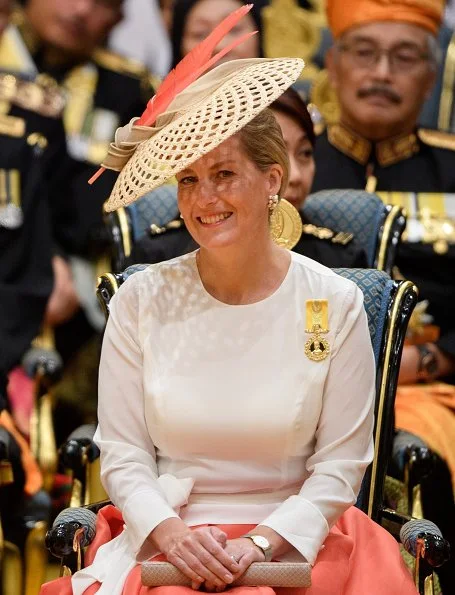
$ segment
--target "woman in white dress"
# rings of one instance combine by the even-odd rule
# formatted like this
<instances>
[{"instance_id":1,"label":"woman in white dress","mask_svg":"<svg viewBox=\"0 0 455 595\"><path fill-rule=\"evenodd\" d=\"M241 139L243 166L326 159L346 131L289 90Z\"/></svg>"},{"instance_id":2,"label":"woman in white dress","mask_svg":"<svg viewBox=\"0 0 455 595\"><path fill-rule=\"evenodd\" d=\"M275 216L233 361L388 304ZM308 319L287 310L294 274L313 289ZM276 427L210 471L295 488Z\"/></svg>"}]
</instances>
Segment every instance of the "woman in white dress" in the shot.
<instances>
[{"instance_id":1,"label":"woman in white dress","mask_svg":"<svg viewBox=\"0 0 455 595\"><path fill-rule=\"evenodd\" d=\"M269 60L259 59L228 62L203 76L175 97L165 113L158 116L154 129L135 125L118 135L107 167L120 158L126 160L107 206L112 210L139 197L173 175L177 176L179 209L199 249L193 253L155 265L129 278L113 299L103 346L100 371L99 425L95 438L101 450L101 478L114 506L101 511L96 539L86 559L90 565L73 576L43 586L42 594L147 594L152 589L141 585L139 561L165 558L191 579L193 588L222 592L255 561L305 560L314 566L309 594L416 594L412 579L401 560L395 540L354 506L366 466L371 463L375 366L361 290L323 266L272 241L270 219L276 237L287 220L279 199L286 187L289 165L281 130L267 106L299 76L303 63L296 59ZM183 590L189 587L157 587L157 592ZM268 587L253 587L264 595L274 592Z\"/></svg>"}]
</instances>

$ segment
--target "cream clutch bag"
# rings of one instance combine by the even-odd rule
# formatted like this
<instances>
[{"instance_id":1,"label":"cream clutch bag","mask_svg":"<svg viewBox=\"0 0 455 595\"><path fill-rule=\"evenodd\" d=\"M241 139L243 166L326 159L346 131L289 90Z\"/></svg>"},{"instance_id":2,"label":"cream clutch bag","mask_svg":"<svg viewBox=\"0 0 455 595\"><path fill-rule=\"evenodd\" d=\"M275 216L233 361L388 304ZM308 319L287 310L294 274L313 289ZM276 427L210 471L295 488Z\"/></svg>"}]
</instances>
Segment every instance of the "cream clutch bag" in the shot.
<instances>
[{"instance_id":1,"label":"cream clutch bag","mask_svg":"<svg viewBox=\"0 0 455 595\"><path fill-rule=\"evenodd\" d=\"M259 586L305 588L311 586L311 565L307 563L287 562L257 562L252 564L244 574L230 586ZM144 562L141 566L141 576L142 584L147 587L166 586L191 586L191 581L179 570L168 562Z\"/></svg>"}]
</instances>

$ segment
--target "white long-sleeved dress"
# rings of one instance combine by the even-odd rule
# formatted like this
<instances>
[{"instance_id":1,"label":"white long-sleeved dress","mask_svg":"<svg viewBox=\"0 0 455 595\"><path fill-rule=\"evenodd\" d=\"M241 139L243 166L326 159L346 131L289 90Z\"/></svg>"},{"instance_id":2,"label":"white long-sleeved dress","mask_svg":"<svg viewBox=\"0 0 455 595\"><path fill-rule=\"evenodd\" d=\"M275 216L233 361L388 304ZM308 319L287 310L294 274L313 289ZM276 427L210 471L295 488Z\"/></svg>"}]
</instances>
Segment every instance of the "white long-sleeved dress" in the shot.
<instances>
[{"instance_id":1,"label":"white long-sleeved dress","mask_svg":"<svg viewBox=\"0 0 455 595\"><path fill-rule=\"evenodd\" d=\"M250 305L227 305L210 296L201 282L194 252L132 275L113 299L102 351L99 385L99 425L95 438L101 450L102 481L112 501L122 512L126 528L121 535L100 548L93 564L73 577L72 584L76 595L97 579L104 584L98 593L120 594L126 576L136 562L156 554L145 539L160 522L179 515L189 526L206 523L259 524L271 527L295 547L294 556L303 556L313 565L330 528L355 501L365 469L372 459L374 363L362 294L356 285L304 256L292 253L290 268L280 287L270 297ZM306 300L327 299L329 306L329 331L324 337L330 345L330 355L323 361L311 361L305 354Z\"/></svg>"}]
</instances>

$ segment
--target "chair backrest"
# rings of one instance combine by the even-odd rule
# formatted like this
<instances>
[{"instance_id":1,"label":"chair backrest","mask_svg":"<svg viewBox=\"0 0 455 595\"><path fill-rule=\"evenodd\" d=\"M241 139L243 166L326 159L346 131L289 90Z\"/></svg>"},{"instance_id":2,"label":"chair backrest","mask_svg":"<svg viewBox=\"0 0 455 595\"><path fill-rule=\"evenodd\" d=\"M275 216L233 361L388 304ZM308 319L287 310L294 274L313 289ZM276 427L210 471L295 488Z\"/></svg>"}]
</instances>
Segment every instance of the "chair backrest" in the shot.
<instances>
[{"instance_id":1,"label":"chair backrest","mask_svg":"<svg viewBox=\"0 0 455 595\"><path fill-rule=\"evenodd\" d=\"M131 253L134 244L143 237L152 225L161 228L178 217L179 213L177 201L177 186L168 184L161 186L145 195L133 204L105 215L105 223L110 238L112 258L112 271L119 272L124 270L127 264L127 260Z\"/></svg>"},{"instance_id":2,"label":"chair backrest","mask_svg":"<svg viewBox=\"0 0 455 595\"><path fill-rule=\"evenodd\" d=\"M145 264L136 264L126 268L123 272L117 273L104 273L99 277L96 292L99 303L107 321L109 314L109 306L111 298L112 298L126 279L133 274L146 268L151 265Z\"/></svg>"},{"instance_id":3,"label":"chair backrest","mask_svg":"<svg viewBox=\"0 0 455 595\"><path fill-rule=\"evenodd\" d=\"M390 274L394 264L397 248L406 224L406 220L403 209L398 206L385 205L377 195L361 190L355 190L335 189L322 191L311 194L306 199L302 208L302 216L304 221L316 225L354 234L356 240L366 253L368 266L382 270Z\"/></svg>"},{"instance_id":4,"label":"chair backrest","mask_svg":"<svg viewBox=\"0 0 455 595\"><path fill-rule=\"evenodd\" d=\"M336 273L356 283L364 294L364 303L376 365L376 393L374 434L375 438L374 459L365 475L357 503L358 507L375 520L379 520L383 502L383 492L387 466L392 450L394 423L394 406L401 356L408 323L417 300L417 289L410 281L392 281L386 273L373 269L333 269ZM133 274L148 267L148 264L138 264L129 267L119 274L106 274L101 277L97 292L98 297L107 318L109 312L109 302L122 283Z\"/></svg>"},{"instance_id":5,"label":"chair backrest","mask_svg":"<svg viewBox=\"0 0 455 595\"><path fill-rule=\"evenodd\" d=\"M358 507L375 520L379 521L383 503L384 485L388 462L392 451L394 423L394 406L402 351L408 323L417 300L417 289L410 281L392 281L388 275L382 271L367 269L334 269L335 272L352 281L362 290L376 365L376 391L374 436L375 440L373 461L365 475L357 502Z\"/></svg>"}]
</instances>

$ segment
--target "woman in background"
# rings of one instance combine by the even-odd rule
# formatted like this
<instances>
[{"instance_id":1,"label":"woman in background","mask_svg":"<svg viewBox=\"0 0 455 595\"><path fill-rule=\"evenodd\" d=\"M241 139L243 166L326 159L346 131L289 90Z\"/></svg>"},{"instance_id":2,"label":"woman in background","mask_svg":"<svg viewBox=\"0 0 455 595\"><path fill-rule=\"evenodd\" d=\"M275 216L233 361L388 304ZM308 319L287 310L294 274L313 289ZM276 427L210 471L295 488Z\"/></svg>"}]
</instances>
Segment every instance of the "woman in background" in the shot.
<instances>
[{"instance_id":1,"label":"woman in background","mask_svg":"<svg viewBox=\"0 0 455 595\"><path fill-rule=\"evenodd\" d=\"M240 0L176 0L174 4L171 34L171 40L173 60L172 67L179 63L181 59L209 35L214 28L229 14L243 5L251 3ZM262 39L262 27L260 13L261 8L268 3L264 0L256 1L248 14L222 41L220 45L216 50L218 51L231 42L233 38L238 37L245 33L257 31L259 33L230 52L228 59L254 58L263 56Z\"/></svg>"}]
</instances>

